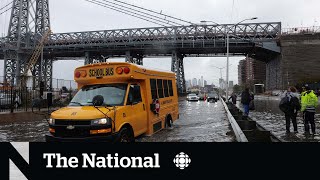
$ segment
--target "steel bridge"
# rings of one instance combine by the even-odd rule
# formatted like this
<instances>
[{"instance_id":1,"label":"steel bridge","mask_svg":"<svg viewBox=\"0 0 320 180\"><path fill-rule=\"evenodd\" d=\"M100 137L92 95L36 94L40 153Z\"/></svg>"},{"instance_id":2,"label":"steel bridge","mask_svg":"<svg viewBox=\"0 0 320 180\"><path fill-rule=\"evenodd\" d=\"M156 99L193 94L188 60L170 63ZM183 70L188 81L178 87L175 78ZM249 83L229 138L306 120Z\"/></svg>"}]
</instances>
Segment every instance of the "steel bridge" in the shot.
<instances>
[{"instance_id":1,"label":"steel bridge","mask_svg":"<svg viewBox=\"0 0 320 180\"><path fill-rule=\"evenodd\" d=\"M185 84L183 58L188 57L217 56L226 53L227 37L229 33L230 41L230 53L237 55L249 55L258 59L267 61L269 57L280 53L280 47L277 46L277 40L281 33L281 22L271 22L269 23L261 23L210 25L199 25L145 28L111 30L67 33L52 34L44 49L44 57L38 61L37 66L33 69L33 74L36 78L36 82L42 81L46 82L46 88L50 89L52 85L52 63L54 60L83 57L85 60L85 64L104 62L107 58L116 57L125 57L126 61L143 65L143 58L148 57L167 56L172 57L172 71L177 74L177 84L180 92L185 92ZM33 31L30 31L28 16L31 0L14 0L8 36L4 38L0 38L0 59L5 59L5 77L7 82L15 83L18 79L34 48L37 42L50 27L49 8L49 0L36 0L36 9L34 21L35 27Z\"/></svg>"}]
</instances>

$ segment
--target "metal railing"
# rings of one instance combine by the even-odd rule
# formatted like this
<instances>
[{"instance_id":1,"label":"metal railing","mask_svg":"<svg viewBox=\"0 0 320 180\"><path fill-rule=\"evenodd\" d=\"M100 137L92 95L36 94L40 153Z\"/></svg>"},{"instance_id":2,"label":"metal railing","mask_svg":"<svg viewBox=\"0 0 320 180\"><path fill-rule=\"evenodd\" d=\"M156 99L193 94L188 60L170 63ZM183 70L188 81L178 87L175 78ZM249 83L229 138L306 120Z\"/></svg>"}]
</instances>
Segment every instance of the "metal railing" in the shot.
<instances>
[{"instance_id":1,"label":"metal railing","mask_svg":"<svg viewBox=\"0 0 320 180\"><path fill-rule=\"evenodd\" d=\"M226 34L237 36L252 41L270 41L277 37L281 32L281 22L273 22L271 23L257 23L239 24L235 26L233 24L215 25L198 25L184 26L162 27L148 28L126 29L113 30L95 31L84 32L64 33L52 34L49 41L46 46L53 48L56 46L77 46L75 45L89 46L103 44L111 45L122 44L136 44L150 42L156 43L159 42L177 42L182 41L211 40L226 40Z\"/></svg>"},{"instance_id":2,"label":"metal railing","mask_svg":"<svg viewBox=\"0 0 320 180\"><path fill-rule=\"evenodd\" d=\"M39 110L44 108L48 108L48 100L50 99L53 101L49 103L50 107L62 107L66 106L70 102L71 98L75 95L76 91L59 91L45 92L41 95L39 90L35 90L31 88L25 88L25 89L13 87L0 87L0 113L9 112L13 113L16 112L29 112ZM51 98L49 98L48 93L52 94Z\"/></svg>"}]
</instances>

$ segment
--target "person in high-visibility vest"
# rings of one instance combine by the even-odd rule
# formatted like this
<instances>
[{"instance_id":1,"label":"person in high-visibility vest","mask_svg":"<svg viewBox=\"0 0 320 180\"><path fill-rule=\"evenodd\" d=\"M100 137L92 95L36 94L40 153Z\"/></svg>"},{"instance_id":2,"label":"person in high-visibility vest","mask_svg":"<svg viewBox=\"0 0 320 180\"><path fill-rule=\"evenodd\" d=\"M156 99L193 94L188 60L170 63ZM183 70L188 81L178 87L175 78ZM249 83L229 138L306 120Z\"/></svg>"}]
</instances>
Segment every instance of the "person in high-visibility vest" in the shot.
<instances>
[{"instance_id":1,"label":"person in high-visibility vest","mask_svg":"<svg viewBox=\"0 0 320 180\"><path fill-rule=\"evenodd\" d=\"M301 111L303 112L304 116L304 123L305 131L306 133L310 133L309 130L310 129L309 124L310 122L312 133L314 134L316 133L315 120L315 115L316 109L318 105L318 98L310 88L311 87L306 87L306 91L307 90L305 93L301 94Z\"/></svg>"}]
</instances>

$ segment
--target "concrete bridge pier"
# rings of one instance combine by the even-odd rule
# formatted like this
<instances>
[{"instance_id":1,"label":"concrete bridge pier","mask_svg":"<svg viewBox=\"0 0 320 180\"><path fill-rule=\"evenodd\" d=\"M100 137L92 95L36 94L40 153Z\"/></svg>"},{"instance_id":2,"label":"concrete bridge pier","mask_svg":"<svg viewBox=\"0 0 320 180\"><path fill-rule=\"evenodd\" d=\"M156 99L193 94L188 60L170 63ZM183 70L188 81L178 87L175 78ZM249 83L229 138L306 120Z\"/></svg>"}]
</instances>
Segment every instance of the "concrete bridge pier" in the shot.
<instances>
[{"instance_id":1,"label":"concrete bridge pier","mask_svg":"<svg viewBox=\"0 0 320 180\"><path fill-rule=\"evenodd\" d=\"M281 53L275 57L269 58L267 62L266 82L266 90L284 90L291 86L295 86L299 87L305 84L311 83L316 83L320 82L320 41L320 33L315 33L313 34L303 34L285 35L281 36L280 41L281 49Z\"/></svg>"},{"instance_id":2,"label":"concrete bridge pier","mask_svg":"<svg viewBox=\"0 0 320 180\"><path fill-rule=\"evenodd\" d=\"M277 90L282 89L282 72L281 63L282 63L281 59L281 55L279 55L269 60L266 64L266 90Z\"/></svg>"},{"instance_id":3,"label":"concrete bridge pier","mask_svg":"<svg viewBox=\"0 0 320 180\"><path fill-rule=\"evenodd\" d=\"M171 71L175 73L176 73L177 86L179 94L180 93L186 93L186 84L184 70L184 64L183 60L184 58L182 54L181 54L177 51L173 51L172 54L172 62Z\"/></svg>"}]
</instances>

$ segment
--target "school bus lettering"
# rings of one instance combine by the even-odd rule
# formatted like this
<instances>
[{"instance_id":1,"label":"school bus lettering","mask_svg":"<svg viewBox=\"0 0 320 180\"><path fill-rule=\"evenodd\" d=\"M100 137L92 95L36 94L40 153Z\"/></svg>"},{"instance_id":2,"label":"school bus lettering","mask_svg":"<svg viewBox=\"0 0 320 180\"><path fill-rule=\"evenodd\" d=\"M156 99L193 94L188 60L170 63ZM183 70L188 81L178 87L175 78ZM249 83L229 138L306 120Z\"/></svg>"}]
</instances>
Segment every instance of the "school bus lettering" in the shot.
<instances>
[{"instance_id":1,"label":"school bus lettering","mask_svg":"<svg viewBox=\"0 0 320 180\"><path fill-rule=\"evenodd\" d=\"M173 100L171 98L170 100L166 100L161 103L161 105L169 104L173 102Z\"/></svg>"},{"instance_id":2,"label":"school bus lettering","mask_svg":"<svg viewBox=\"0 0 320 180\"><path fill-rule=\"evenodd\" d=\"M179 118L178 97L175 74L171 72L166 72L151 70L129 63L111 62L84 66L76 69L74 75L75 80L78 85L78 91L67 107L58 110L52 113L49 122L49 132L46 136L46 141L81 141L85 140L108 141L133 142L137 136L144 135L151 135L166 127Z\"/></svg>"},{"instance_id":3,"label":"school bus lettering","mask_svg":"<svg viewBox=\"0 0 320 180\"><path fill-rule=\"evenodd\" d=\"M109 76L113 76L114 74L114 69L112 68L107 68L103 69L90 69L89 72L89 77L98 77Z\"/></svg>"}]
</instances>

